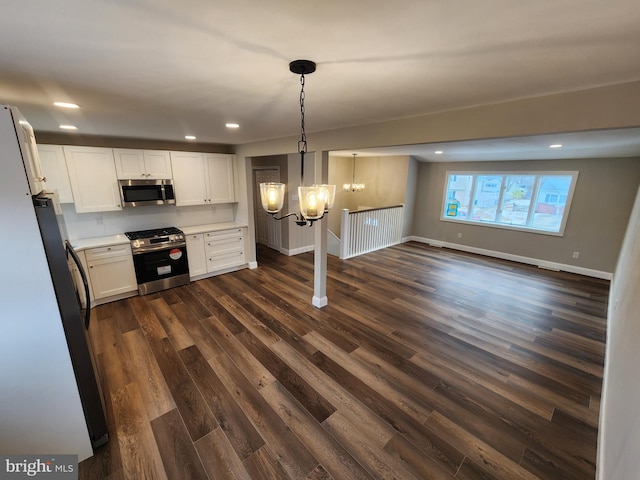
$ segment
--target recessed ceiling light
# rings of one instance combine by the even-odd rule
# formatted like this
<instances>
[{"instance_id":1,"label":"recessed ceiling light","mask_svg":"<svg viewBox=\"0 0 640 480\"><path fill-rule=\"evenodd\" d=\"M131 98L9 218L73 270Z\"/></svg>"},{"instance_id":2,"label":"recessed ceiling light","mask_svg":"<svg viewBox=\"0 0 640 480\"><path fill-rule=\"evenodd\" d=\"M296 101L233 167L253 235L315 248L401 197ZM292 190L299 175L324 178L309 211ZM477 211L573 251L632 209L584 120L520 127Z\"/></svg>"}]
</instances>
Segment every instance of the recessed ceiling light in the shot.
<instances>
[{"instance_id":1,"label":"recessed ceiling light","mask_svg":"<svg viewBox=\"0 0 640 480\"><path fill-rule=\"evenodd\" d=\"M188 140L195 140L196 138L196 136L190 135L185 135L185 137L184 138Z\"/></svg>"},{"instance_id":2,"label":"recessed ceiling light","mask_svg":"<svg viewBox=\"0 0 640 480\"><path fill-rule=\"evenodd\" d=\"M59 128L67 130L77 130L77 127L73 125L60 125Z\"/></svg>"},{"instance_id":3,"label":"recessed ceiling light","mask_svg":"<svg viewBox=\"0 0 640 480\"><path fill-rule=\"evenodd\" d=\"M225 125L226 127L231 129L235 129L239 128L239 124L235 123L226 123Z\"/></svg>"},{"instance_id":4,"label":"recessed ceiling light","mask_svg":"<svg viewBox=\"0 0 640 480\"><path fill-rule=\"evenodd\" d=\"M62 102L54 102L54 105L63 108L74 109L78 109L79 107L80 106L74 103Z\"/></svg>"},{"instance_id":5,"label":"recessed ceiling light","mask_svg":"<svg viewBox=\"0 0 640 480\"><path fill-rule=\"evenodd\" d=\"M438 150L433 153L440 155L438 154L443 154L443 151L442 150Z\"/></svg>"},{"instance_id":6,"label":"recessed ceiling light","mask_svg":"<svg viewBox=\"0 0 640 480\"><path fill-rule=\"evenodd\" d=\"M548 148L560 148L564 145L560 144L553 144L548 146L550 147Z\"/></svg>"}]
</instances>

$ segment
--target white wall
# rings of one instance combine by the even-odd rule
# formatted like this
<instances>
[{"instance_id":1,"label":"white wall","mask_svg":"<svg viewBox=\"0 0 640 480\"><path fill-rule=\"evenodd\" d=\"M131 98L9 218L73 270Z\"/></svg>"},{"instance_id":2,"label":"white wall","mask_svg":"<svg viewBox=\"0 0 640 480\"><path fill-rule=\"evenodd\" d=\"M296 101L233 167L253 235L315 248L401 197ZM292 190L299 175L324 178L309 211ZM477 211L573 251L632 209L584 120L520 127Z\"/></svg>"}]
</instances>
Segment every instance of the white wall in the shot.
<instances>
[{"instance_id":1,"label":"white wall","mask_svg":"<svg viewBox=\"0 0 640 480\"><path fill-rule=\"evenodd\" d=\"M2 173L0 184L0 228L5 241L0 281L0 421L0 451L4 454L78 454L80 460L92 455L91 446L58 307L21 159L12 125L7 120L7 111L3 109L0 113L0 162Z\"/></svg>"},{"instance_id":2,"label":"white wall","mask_svg":"<svg viewBox=\"0 0 640 480\"><path fill-rule=\"evenodd\" d=\"M235 221L234 210L236 206L232 204L206 205L179 207L169 205L126 208L121 211L77 214L73 204L63 204L63 213L69 237L72 240L121 234L128 231L132 231L165 227L183 227Z\"/></svg>"},{"instance_id":3,"label":"white wall","mask_svg":"<svg viewBox=\"0 0 640 480\"><path fill-rule=\"evenodd\" d=\"M407 192L415 193L415 188L411 188L415 183L415 178L409 178L409 169L412 159L407 156L389 156L377 157L358 156L356 160L356 182L366 184L363 192L343 192L343 183L351 183L353 176L353 157L347 157L329 156L329 184L336 184L336 197L333 211L329 213L328 224L329 228L339 237L341 236L341 209L347 209L354 211L364 206L374 208L403 204L407 203ZM410 223L412 216L405 215L405 220ZM411 205L413 201L413 195L410 200ZM407 211L413 211L409 207Z\"/></svg>"},{"instance_id":4,"label":"white wall","mask_svg":"<svg viewBox=\"0 0 640 480\"><path fill-rule=\"evenodd\" d=\"M512 101L379 123L321 132L314 131L312 111L308 111L306 116L307 136L310 149L317 152L328 152L336 150L356 150L361 148L476 139L505 137L640 126L640 81L623 84ZM277 155L295 150L298 137L288 137L240 145L236 150L240 173L253 156ZM249 261L255 261L255 244L250 241ZM248 218L253 218L253 207L249 202L246 213ZM245 173L245 188L251 188L251 177ZM249 234L252 239L256 236L250 224Z\"/></svg>"},{"instance_id":5,"label":"white wall","mask_svg":"<svg viewBox=\"0 0 640 480\"><path fill-rule=\"evenodd\" d=\"M629 158L561 159L529 161L518 161L430 163L421 162L418 167L418 189L416 203L422 207L415 214L412 236L431 240L456 248L467 249L471 251L500 252L510 258L528 259L533 265L542 264L554 268L604 278L610 278L616 264L640 181L640 157ZM440 220L447 173L453 171L517 172L566 171L579 171L565 231L562 236L549 235L474 224ZM580 258L574 259L571 255L577 251Z\"/></svg>"},{"instance_id":6,"label":"white wall","mask_svg":"<svg viewBox=\"0 0 640 480\"><path fill-rule=\"evenodd\" d=\"M640 478L640 379L638 373L640 362L640 288L640 192L638 192L612 284L608 314L608 328L603 395L601 404L598 463L598 480L619 480Z\"/></svg>"}]
</instances>

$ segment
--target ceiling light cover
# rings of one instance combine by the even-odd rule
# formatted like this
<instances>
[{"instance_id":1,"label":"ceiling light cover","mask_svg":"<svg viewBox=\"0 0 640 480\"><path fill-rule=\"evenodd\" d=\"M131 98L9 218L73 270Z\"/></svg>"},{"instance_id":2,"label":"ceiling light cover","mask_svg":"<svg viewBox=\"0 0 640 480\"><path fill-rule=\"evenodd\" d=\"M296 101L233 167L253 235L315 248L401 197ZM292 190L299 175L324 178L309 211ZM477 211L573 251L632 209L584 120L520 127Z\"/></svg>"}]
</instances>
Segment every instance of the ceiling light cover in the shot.
<instances>
[{"instance_id":1,"label":"ceiling light cover","mask_svg":"<svg viewBox=\"0 0 640 480\"><path fill-rule=\"evenodd\" d=\"M64 102L54 102L54 106L70 109L78 109L79 107L80 106L74 103Z\"/></svg>"},{"instance_id":2,"label":"ceiling light cover","mask_svg":"<svg viewBox=\"0 0 640 480\"><path fill-rule=\"evenodd\" d=\"M59 128L67 130L77 130L77 127L73 125L68 125L64 124L66 125L60 125Z\"/></svg>"},{"instance_id":3,"label":"ceiling light cover","mask_svg":"<svg viewBox=\"0 0 640 480\"><path fill-rule=\"evenodd\" d=\"M196 136L190 135L185 135L185 137L184 138L188 140L195 140L196 138Z\"/></svg>"},{"instance_id":4,"label":"ceiling light cover","mask_svg":"<svg viewBox=\"0 0 640 480\"><path fill-rule=\"evenodd\" d=\"M560 148L564 145L560 144L552 144L548 146L550 147L548 148Z\"/></svg>"},{"instance_id":5,"label":"ceiling light cover","mask_svg":"<svg viewBox=\"0 0 640 480\"><path fill-rule=\"evenodd\" d=\"M226 123L225 126L230 129L235 129L239 128L239 124L237 123L229 122L231 123Z\"/></svg>"}]
</instances>

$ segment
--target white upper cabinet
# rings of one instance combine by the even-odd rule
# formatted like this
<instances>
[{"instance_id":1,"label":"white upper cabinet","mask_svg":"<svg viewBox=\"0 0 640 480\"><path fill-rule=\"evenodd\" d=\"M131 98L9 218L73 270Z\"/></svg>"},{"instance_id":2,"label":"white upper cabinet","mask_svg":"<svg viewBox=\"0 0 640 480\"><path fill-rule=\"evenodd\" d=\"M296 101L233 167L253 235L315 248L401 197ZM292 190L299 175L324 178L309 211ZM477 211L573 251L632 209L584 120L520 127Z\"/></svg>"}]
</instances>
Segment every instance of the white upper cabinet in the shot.
<instances>
[{"instance_id":1,"label":"white upper cabinet","mask_svg":"<svg viewBox=\"0 0 640 480\"><path fill-rule=\"evenodd\" d=\"M171 159L169 151L155 150L123 149L113 149L116 170L118 179L172 179Z\"/></svg>"},{"instance_id":2,"label":"white upper cabinet","mask_svg":"<svg viewBox=\"0 0 640 480\"><path fill-rule=\"evenodd\" d=\"M195 152L171 152L171 161L172 165L174 190L176 198L176 206L186 206L207 204L208 193L207 178L206 174L203 154Z\"/></svg>"},{"instance_id":3,"label":"white upper cabinet","mask_svg":"<svg viewBox=\"0 0 640 480\"><path fill-rule=\"evenodd\" d=\"M160 179L171 179L172 177L171 159L169 151L155 150L143 150L145 169L149 178Z\"/></svg>"},{"instance_id":4,"label":"white upper cabinet","mask_svg":"<svg viewBox=\"0 0 640 480\"><path fill-rule=\"evenodd\" d=\"M205 154L205 160L207 165L210 190L210 203L230 203L235 201L234 166L234 155L224 154Z\"/></svg>"},{"instance_id":5,"label":"white upper cabinet","mask_svg":"<svg viewBox=\"0 0 640 480\"><path fill-rule=\"evenodd\" d=\"M23 161L31 194L36 195L46 188L46 179L43 174L33 129L29 123L24 118L17 109L11 109L21 152L23 157Z\"/></svg>"},{"instance_id":6,"label":"white upper cabinet","mask_svg":"<svg viewBox=\"0 0 640 480\"><path fill-rule=\"evenodd\" d=\"M116 172L114 161L113 150L109 148L77 146L64 146L63 148L72 189L76 212L80 213L114 211L122 209Z\"/></svg>"},{"instance_id":7,"label":"white upper cabinet","mask_svg":"<svg viewBox=\"0 0 640 480\"><path fill-rule=\"evenodd\" d=\"M235 201L234 166L234 155L220 154L206 154L194 152L171 152L171 156L176 202L176 206L183 206L222 203L230 203Z\"/></svg>"},{"instance_id":8,"label":"white upper cabinet","mask_svg":"<svg viewBox=\"0 0 640 480\"><path fill-rule=\"evenodd\" d=\"M62 146L58 145L38 144L37 147L43 174L46 179L46 190L57 190L60 202L63 203L73 203L74 200Z\"/></svg>"}]
</instances>

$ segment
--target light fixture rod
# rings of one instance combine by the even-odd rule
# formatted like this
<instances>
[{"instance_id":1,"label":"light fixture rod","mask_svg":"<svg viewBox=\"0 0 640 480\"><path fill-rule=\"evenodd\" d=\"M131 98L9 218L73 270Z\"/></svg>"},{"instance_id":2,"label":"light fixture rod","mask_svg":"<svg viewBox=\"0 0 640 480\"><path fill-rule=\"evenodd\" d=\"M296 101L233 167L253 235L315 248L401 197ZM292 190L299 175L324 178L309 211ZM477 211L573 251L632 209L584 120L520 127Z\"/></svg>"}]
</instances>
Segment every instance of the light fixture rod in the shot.
<instances>
[{"instance_id":1,"label":"light fixture rod","mask_svg":"<svg viewBox=\"0 0 640 480\"><path fill-rule=\"evenodd\" d=\"M356 157L357 153L353 153L353 168L352 181L352 185L355 185L355 171L356 165L355 167Z\"/></svg>"},{"instance_id":2,"label":"light fixture rod","mask_svg":"<svg viewBox=\"0 0 640 480\"><path fill-rule=\"evenodd\" d=\"M305 126L305 106L304 108L305 93L304 89L305 83L305 77L302 73L300 77L301 88L299 100L300 105L301 119L301 138L298 144L298 152L301 157L301 185L304 185L304 157L307 151L307 144Z\"/></svg>"},{"instance_id":3,"label":"light fixture rod","mask_svg":"<svg viewBox=\"0 0 640 480\"><path fill-rule=\"evenodd\" d=\"M305 108L304 104L305 96L305 74L310 74L316 71L316 65L314 61L300 59L290 62L289 67L291 72L300 75L300 79L301 89L299 98L301 117L301 137L298 143L298 152L301 157L301 185L304 185L304 157L308 150L305 126Z\"/></svg>"}]
</instances>

